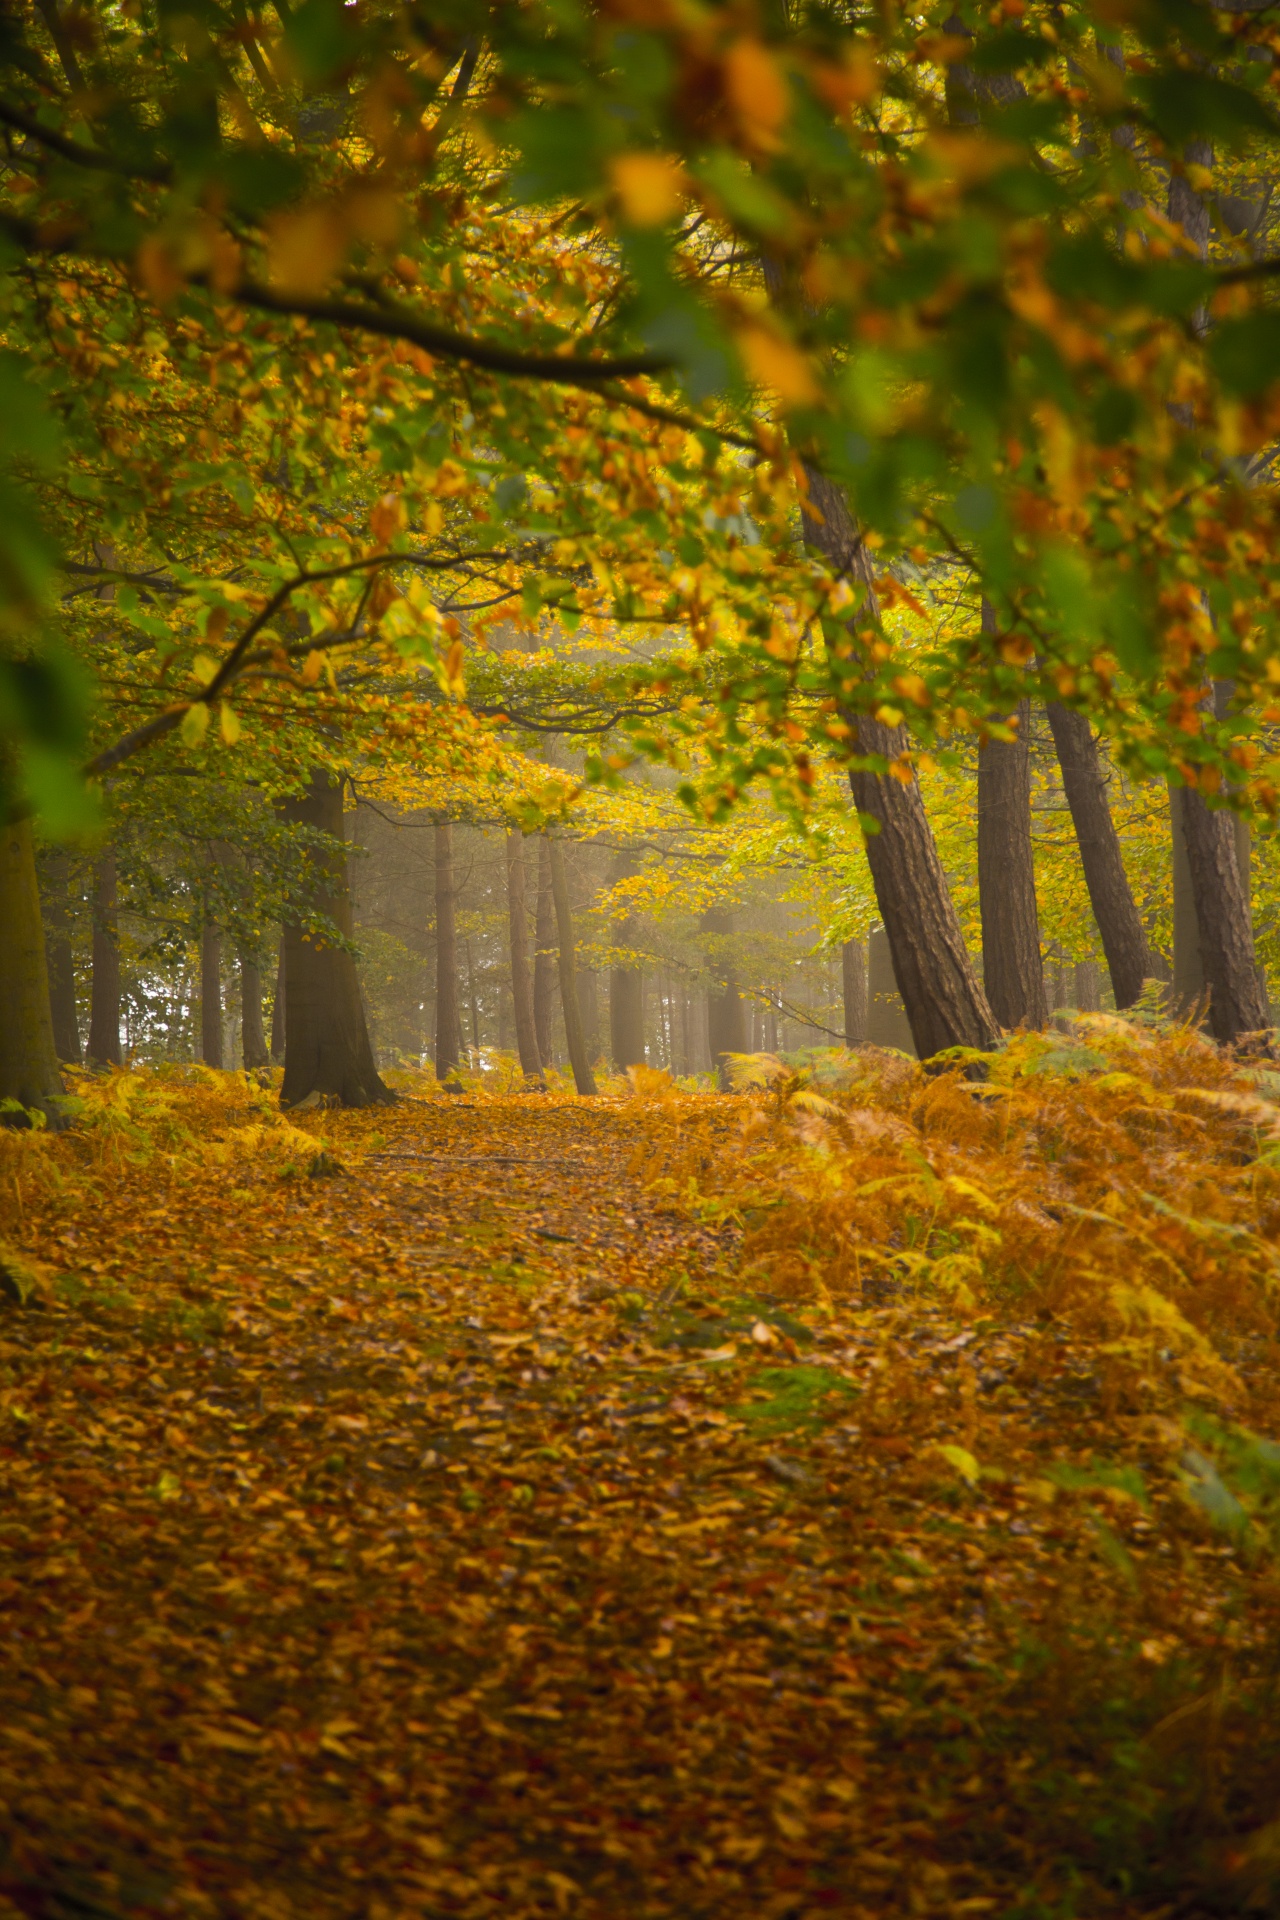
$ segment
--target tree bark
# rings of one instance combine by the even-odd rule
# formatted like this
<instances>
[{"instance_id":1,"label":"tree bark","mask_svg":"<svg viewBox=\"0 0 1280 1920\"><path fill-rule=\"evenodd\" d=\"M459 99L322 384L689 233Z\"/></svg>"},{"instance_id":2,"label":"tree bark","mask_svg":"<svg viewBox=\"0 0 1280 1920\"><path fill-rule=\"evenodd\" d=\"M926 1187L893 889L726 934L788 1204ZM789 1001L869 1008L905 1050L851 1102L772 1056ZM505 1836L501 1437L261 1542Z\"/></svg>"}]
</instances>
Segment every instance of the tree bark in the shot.
<instances>
[{"instance_id":1,"label":"tree bark","mask_svg":"<svg viewBox=\"0 0 1280 1920\"><path fill-rule=\"evenodd\" d=\"M578 1095L594 1096L597 1092L583 1031L577 989L575 943L565 861L562 845L553 837L548 835L546 841L558 939L558 973L568 1052Z\"/></svg>"},{"instance_id":2,"label":"tree bark","mask_svg":"<svg viewBox=\"0 0 1280 1920\"><path fill-rule=\"evenodd\" d=\"M646 1058L644 1027L644 977L641 968L615 966L610 969L609 999L610 1049L614 1068L622 1073L631 1065L644 1065ZM635 858L624 851L617 856L611 877L614 882L630 877L638 871ZM633 930L632 918L628 913L616 929L619 944L629 944Z\"/></svg>"},{"instance_id":3,"label":"tree bark","mask_svg":"<svg viewBox=\"0 0 1280 1920\"><path fill-rule=\"evenodd\" d=\"M1074 1004L1078 1012L1096 1012L1100 1010L1099 967L1094 959L1076 962L1074 969Z\"/></svg>"},{"instance_id":4,"label":"tree bark","mask_svg":"<svg viewBox=\"0 0 1280 1920\"><path fill-rule=\"evenodd\" d=\"M1091 903L1109 972L1117 1011L1135 1004L1153 967L1143 924L1125 871L1120 844L1107 799L1105 775L1096 739L1086 717L1053 701L1047 711Z\"/></svg>"},{"instance_id":5,"label":"tree bark","mask_svg":"<svg viewBox=\"0 0 1280 1920\"><path fill-rule=\"evenodd\" d=\"M454 878L453 871L451 822L436 822L434 831L435 881L436 986L435 1031L435 1067L438 1080L443 1081L456 1074L460 1059L460 1026Z\"/></svg>"},{"instance_id":6,"label":"tree bark","mask_svg":"<svg viewBox=\"0 0 1280 1920\"><path fill-rule=\"evenodd\" d=\"M282 935L279 945L275 989L272 1011L270 1043L271 1060L273 1064L281 1064L285 1056L286 1012L285 960L285 943Z\"/></svg>"},{"instance_id":7,"label":"tree bark","mask_svg":"<svg viewBox=\"0 0 1280 1920\"><path fill-rule=\"evenodd\" d=\"M47 957L53 1037L57 1059L78 1066L82 1061L82 1046L78 1020L73 951L70 938L69 889L70 862L64 852L54 852L46 862L45 906L48 923Z\"/></svg>"},{"instance_id":8,"label":"tree bark","mask_svg":"<svg viewBox=\"0 0 1280 1920\"><path fill-rule=\"evenodd\" d=\"M87 1059L92 1068L119 1066L122 1062L120 1035L121 976L118 943L117 876L116 855L112 847L102 853L94 867L91 1004Z\"/></svg>"},{"instance_id":9,"label":"tree bark","mask_svg":"<svg viewBox=\"0 0 1280 1920\"><path fill-rule=\"evenodd\" d=\"M269 1057L263 1023L261 967L257 957L242 948L239 955L241 998L242 1059L245 1070L251 1071L269 1066Z\"/></svg>"},{"instance_id":10,"label":"tree bark","mask_svg":"<svg viewBox=\"0 0 1280 1920\"><path fill-rule=\"evenodd\" d=\"M1200 932L1183 813L1187 790L1169 785L1171 863L1173 974L1170 997L1170 1010L1178 1020L1200 1020L1205 1012L1206 983L1201 952Z\"/></svg>"},{"instance_id":11,"label":"tree bark","mask_svg":"<svg viewBox=\"0 0 1280 1920\"><path fill-rule=\"evenodd\" d=\"M924 1059L952 1046L989 1050L995 1046L1000 1033L968 953L914 773L904 779L857 768L849 774L856 806L874 828L865 832L865 844L879 911L888 937L894 971L919 1057ZM806 517L806 537L838 571L865 582L872 614L878 616L865 552L842 490L814 469L806 467L811 505L822 515L820 524ZM844 717L852 729L855 752L897 761L909 745L905 728L886 726L867 715L846 710Z\"/></svg>"},{"instance_id":12,"label":"tree bark","mask_svg":"<svg viewBox=\"0 0 1280 1920\"><path fill-rule=\"evenodd\" d=\"M354 1107L392 1103L394 1096L381 1080L373 1058L354 959L346 948L326 941L323 933L304 930L300 924L286 924L284 931L285 1033L285 1071L280 1103L285 1107L337 1104ZM332 851L311 854L316 878L315 909L333 922L342 937L351 937L352 917L347 878L341 780L320 769L313 771L306 793L281 804L284 819L326 833L335 844Z\"/></svg>"},{"instance_id":13,"label":"tree bark","mask_svg":"<svg viewBox=\"0 0 1280 1920\"><path fill-rule=\"evenodd\" d=\"M206 917L201 925L200 958L201 1033L201 1057L205 1064L220 1069L224 1066L222 985L221 980L222 956L222 935L216 924Z\"/></svg>"},{"instance_id":14,"label":"tree bark","mask_svg":"<svg viewBox=\"0 0 1280 1920\"><path fill-rule=\"evenodd\" d=\"M601 1050L598 978L594 971L582 970L577 973L577 988L584 1043L588 1059L594 1063L598 1058Z\"/></svg>"},{"instance_id":15,"label":"tree bark","mask_svg":"<svg viewBox=\"0 0 1280 1920\"><path fill-rule=\"evenodd\" d=\"M538 884L535 919L535 953L533 975L533 993L535 1030L539 1054L544 1069L554 1066L552 1030L557 958L549 840L544 829L538 836Z\"/></svg>"},{"instance_id":16,"label":"tree bark","mask_svg":"<svg viewBox=\"0 0 1280 1920\"><path fill-rule=\"evenodd\" d=\"M522 1071L528 1079L541 1079L542 1065L536 1035L532 986L529 965L525 888L524 837L518 829L508 829L506 837L506 856L512 996L518 1052Z\"/></svg>"},{"instance_id":17,"label":"tree bark","mask_svg":"<svg viewBox=\"0 0 1280 1920\"><path fill-rule=\"evenodd\" d=\"M64 1092L54 1041L45 942L30 818L6 822L0 830L0 1100L18 1102L21 1108L43 1112L48 1126L58 1130L66 1121L56 1101ZM6 1124L29 1125L25 1115L14 1111L0 1116Z\"/></svg>"},{"instance_id":18,"label":"tree bark","mask_svg":"<svg viewBox=\"0 0 1280 1920\"><path fill-rule=\"evenodd\" d=\"M864 943L851 940L843 943L841 951L845 1042L850 1048L863 1044L867 1037L868 995L867 956Z\"/></svg>"},{"instance_id":19,"label":"tree bark","mask_svg":"<svg viewBox=\"0 0 1280 1920\"><path fill-rule=\"evenodd\" d=\"M702 929L713 938L707 953L707 964L712 983L707 994L708 1039L712 1066L722 1091L730 1091L732 1084L728 1055L746 1053L745 1020L730 943L733 927L733 916L726 908L710 908L702 916Z\"/></svg>"},{"instance_id":20,"label":"tree bark","mask_svg":"<svg viewBox=\"0 0 1280 1920\"><path fill-rule=\"evenodd\" d=\"M1270 1022L1258 972L1248 899L1242 883L1236 848L1234 817L1225 809L1210 809L1198 789L1186 788L1182 794L1181 816L1198 925L1204 982L1209 996L1208 1023L1214 1038L1226 1045L1249 1041L1262 1045Z\"/></svg>"},{"instance_id":21,"label":"tree bark","mask_svg":"<svg viewBox=\"0 0 1280 1920\"><path fill-rule=\"evenodd\" d=\"M983 986L992 1012L1003 1028L1044 1028L1047 1017L1037 909L1031 827L1029 730L1031 702L1023 699L1016 708L1017 738L1011 742L989 739L979 750L977 788L977 849L983 961ZM994 612L984 598L982 613L984 631L994 628Z\"/></svg>"}]
</instances>

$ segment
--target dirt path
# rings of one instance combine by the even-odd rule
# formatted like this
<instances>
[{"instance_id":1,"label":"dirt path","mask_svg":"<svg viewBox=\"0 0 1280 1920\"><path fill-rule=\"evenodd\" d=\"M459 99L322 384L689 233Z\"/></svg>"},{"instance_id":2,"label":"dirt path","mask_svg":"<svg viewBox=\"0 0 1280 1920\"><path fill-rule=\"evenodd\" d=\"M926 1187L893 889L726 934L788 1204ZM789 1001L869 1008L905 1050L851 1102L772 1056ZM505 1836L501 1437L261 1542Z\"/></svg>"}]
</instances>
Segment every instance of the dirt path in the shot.
<instances>
[{"instance_id":1,"label":"dirt path","mask_svg":"<svg viewBox=\"0 0 1280 1920\"><path fill-rule=\"evenodd\" d=\"M38 1915L398 1916L798 1916L1005 1911L1040 1875L1012 1808L1022 1751L1012 1647L1050 1589L1098 1577L1062 1530L1049 1579L1043 1518L1009 1495L960 1520L947 1486L927 1506L902 1469L977 1393L1017 1378L1020 1335L975 1334L887 1306L832 1318L788 1310L737 1281L738 1229L700 1224L644 1191L633 1108L516 1100L324 1119L342 1173L281 1179L275 1167L223 1174L200 1196L155 1165L129 1170L41 1217L39 1250L87 1276L45 1313L11 1310L3 1321L8 1499L0 1536L1 1788L11 1819L0 1909ZM733 1107L709 1098L696 1126L707 1154L734 1151ZM1036 1415L1070 1421L1076 1385L1066 1373Z\"/></svg>"}]
</instances>

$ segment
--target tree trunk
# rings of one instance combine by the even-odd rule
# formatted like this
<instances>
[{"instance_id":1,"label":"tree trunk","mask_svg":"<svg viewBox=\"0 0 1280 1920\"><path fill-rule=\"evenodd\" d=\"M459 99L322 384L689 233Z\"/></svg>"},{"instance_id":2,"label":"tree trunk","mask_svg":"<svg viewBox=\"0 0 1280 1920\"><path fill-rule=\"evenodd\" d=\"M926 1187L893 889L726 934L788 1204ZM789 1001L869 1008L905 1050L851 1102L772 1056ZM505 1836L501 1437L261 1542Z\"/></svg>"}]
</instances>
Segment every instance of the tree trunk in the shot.
<instances>
[{"instance_id":1,"label":"tree trunk","mask_svg":"<svg viewBox=\"0 0 1280 1920\"><path fill-rule=\"evenodd\" d=\"M1099 1012L1100 1006L1099 967L1094 959L1076 962L1074 970L1074 1002L1078 1012Z\"/></svg>"},{"instance_id":2,"label":"tree trunk","mask_svg":"<svg viewBox=\"0 0 1280 1920\"><path fill-rule=\"evenodd\" d=\"M49 928L47 955L53 1038L58 1059L77 1066L82 1062L82 1047L78 1019L73 952L70 936L69 899L69 879L70 863L65 853L55 851L46 862L45 904Z\"/></svg>"},{"instance_id":3,"label":"tree trunk","mask_svg":"<svg viewBox=\"0 0 1280 1920\"><path fill-rule=\"evenodd\" d=\"M116 857L114 849L108 848L100 856L94 868L91 1002L87 1059L93 1068L121 1065L120 1020L121 979L118 942Z\"/></svg>"},{"instance_id":4,"label":"tree trunk","mask_svg":"<svg viewBox=\"0 0 1280 1920\"><path fill-rule=\"evenodd\" d=\"M589 1061L595 1063L601 1052L598 978L594 971L581 970L577 976L577 988L584 1043Z\"/></svg>"},{"instance_id":5,"label":"tree trunk","mask_svg":"<svg viewBox=\"0 0 1280 1920\"><path fill-rule=\"evenodd\" d=\"M327 942L322 932L305 931L299 924L285 924L284 957L286 1050L281 1105L291 1107L338 1104L353 1107L391 1103L395 1097L380 1079L372 1053L354 958L346 948ZM350 939L352 919L347 879L341 780L317 768L305 794L281 803L285 820L327 833L335 844L331 852L310 854L316 875L315 910L332 921L342 937Z\"/></svg>"},{"instance_id":6,"label":"tree trunk","mask_svg":"<svg viewBox=\"0 0 1280 1920\"><path fill-rule=\"evenodd\" d=\"M444 1081L457 1072L460 1056L460 1020L451 822L436 822L434 832L435 884L436 984L435 1067L438 1080Z\"/></svg>"},{"instance_id":7,"label":"tree trunk","mask_svg":"<svg viewBox=\"0 0 1280 1920\"><path fill-rule=\"evenodd\" d=\"M558 937L558 971L567 1047L577 1092L582 1096L594 1096L597 1091L584 1038L577 992L575 945L565 861L562 846L555 838L547 835L546 842Z\"/></svg>"},{"instance_id":8,"label":"tree trunk","mask_svg":"<svg viewBox=\"0 0 1280 1920\"><path fill-rule=\"evenodd\" d=\"M865 844L878 906L891 949L894 971L919 1056L924 1059L954 1045L985 1050L994 1047L1000 1034L968 953L914 773L905 779L857 768L849 774L856 806L873 829L865 831ZM810 503L821 516L820 522L805 515L805 537L835 569L865 584L871 616L878 618L867 557L843 492L823 474L806 465ZM909 746L905 728L888 728L867 715L847 710L843 717L853 730L853 751L898 762Z\"/></svg>"},{"instance_id":9,"label":"tree trunk","mask_svg":"<svg viewBox=\"0 0 1280 1920\"><path fill-rule=\"evenodd\" d=\"M242 948L239 957L241 996L242 1059L245 1070L256 1070L269 1066L269 1058L263 1023L261 970L258 959Z\"/></svg>"},{"instance_id":10,"label":"tree trunk","mask_svg":"<svg viewBox=\"0 0 1280 1920\"><path fill-rule=\"evenodd\" d=\"M539 1054L544 1069L554 1065L552 1029L557 961L549 840L544 830L538 837L538 885L535 920L535 952L533 976L533 993L535 1030Z\"/></svg>"},{"instance_id":11,"label":"tree trunk","mask_svg":"<svg viewBox=\"0 0 1280 1920\"><path fill-rule=\"evenodd\" d=\"M897 1050L913 1056L917 1050L894 972L891 949L885 927L872 928L868 942L868 1003L867 1040L874 1045Z\"/></svg>"},{"instance_id":12,"label":"tree trunk","mask_svg":"<svg viewBox=\"0 0 1280 1920\"><path fill-rule=\"evenodd\" d=\"M1200 932L1188 851L1183 813L1187 789L1170 785L1169 789L1172 901L1173 976L1170 997L1170 1010L1177 1019L1199 1021L1205 1014L1205 977L1201 953Z\"/></svg>"},{"instance_id":13,"label":"tree trunk","mask_svg":"<svg viewBox=\"0 0 1280 1920\"><path fill-rule=\"evenodd\" d=\"M850 1048L863 1044L867 1037L868 991L866 948L862 942L851 940L843 943L841 953L845 1043Z\"/></svg>"},{"instance_id":14,"label":"tree trunk","mask_svg":"<svg viewBox=\"0 0 1280 1920\"><path fill-rule=\"evenodd\" d=\"M1258 974L1248 899L1241 879L1233 815L1225 809L1210 809L1198 789L1186 788L1182 794L1181 816L1198 925L1203 976L1209 997L1208 1022L1214 1038L1229 1045L1264 1035L1269 1025L1268 1012Z\"/></svg>"},{"instance_id":15,"label":"tree trunk","mask_svg":"<svg viewBox=\"0 0 1280 1920\"><path fill-rule=\"evenodd\" d=\"M1054 701L1046 706L1068 804L1071 813L1087 887L1111 979L1116 1008L1122 1011L1135 1003L1153 969L1144 927L1125 872L1120 844L1107 799L1105 775L1098 746L1087 718Z\"/></svg>"},{"instance_id":16,"label":"tree trunk","mask_svg":"<svg viewBox=\"0 0 1280 1920\"><path fill-rule=\"evenodd\" d=\"M707 964L712 983L707 992L708 1037L712 1068L723 1091L731 1091L732 1083L728 1055L746 1053L744 1009L738 986L735 966L729 942L733 927L732 914L725 908L710 908L702 916L702 930L712 937L707 954Z\"/></svg>"},{"instance_id":17,"label":"tree trunk","mask_svg":"<svg viewBox=\"0 0 1280 1920\"><path fill-rule=\"evenodd\" d=\"M1045 1027L1047 1016L1038 923L1031 828L1029 732L1030 702L1024 699L1016 708L1017 738L1011 742L989 739L979 750L977 789L977 853L985 994L993 1013L1004 1029ZM983 599L983 630L994 627L993 611Z\"/></svg>"},{"instance_id":18,"label":"tree trunk","mask_svg":"<svg viewBox=\"0 0 1280 1920\"><path fill-rule=\"evenodd\" d=\"M224 1066L222 986L221 979L222 955L222 935L217 926L206 917L201 926L200 957L201 1033L201 1058L205 1064L220 1069Z\"/></svg>"},{"instance_id":19,"label":"tree trunk","mask_svg":"<svg viewBox=\"0 0 1280 1920\"><path fill-rule=\"evenodd\" d=\"M285 1055L286 1016L285 943L282 936L279 944L275 991L272 1010L270 1045L271 1060L273 1064L282 1064Z\"/></svg>"},{"instance_id":20,"label":"tree trunk","mask_svg":"<svg viewBox=\"0 0 1280 1920\"><path fill-rule=\"evenodd\" d=\"M66 1122L56 1102L64 1092L54 1041L46 953L30 817L5 823L0 830L0 1101L15 1101L22 1108L40 1110L51 1128L58 1129ZM11 1111L0 1116L6 1124L29 1125L25 1114Z\"/></svg>"},{"instance_id":21,"label":"tree trunk","mask_svg":"<svg viewBox=\"0 0 1280 1920\"><path fill-rule=\"evenodd\" d=\"M530 976L525 891L524 836L518 829L507 829L506 854L512 996L518 1053L522 1070L527 1078L541 1079L542 1069L536 1034L532 986Z\"/></svg>"},{"instance_id":22,"label":"tree trunk","mask_svg":"<svg viewBox=\"0 0 1280 1920\"><path fill-rule=\"evenodd\" d=\"M640 968L614 965L610 971L609 998L610 1048L613 1065L620 1072L633 1065L644 1065L646 1058L644 1019L644 975ZM625 851L620 851L614 863L611 879L614 884L633 875L639 870L635 857ZM627 913L616 928L617 943L625 947L630 944L633 932L633 918Z\"/></svg>"}]
</instances>

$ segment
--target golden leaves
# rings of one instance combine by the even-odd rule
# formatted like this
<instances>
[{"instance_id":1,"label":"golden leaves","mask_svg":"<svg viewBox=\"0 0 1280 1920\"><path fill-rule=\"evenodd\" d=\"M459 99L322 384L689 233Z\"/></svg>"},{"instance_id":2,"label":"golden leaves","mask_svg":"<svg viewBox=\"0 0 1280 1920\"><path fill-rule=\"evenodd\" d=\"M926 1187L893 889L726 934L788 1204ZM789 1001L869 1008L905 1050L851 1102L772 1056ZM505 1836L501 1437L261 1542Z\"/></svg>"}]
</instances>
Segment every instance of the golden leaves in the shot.
<instances>
[{"instance_id":1,"label":"golden leaves","mask_svg":"<svg viewBox=\"0 0 1280 1920\"><path fill-rule=\"evenodd\" d=\"M791 102L790 87L775 55L757 39L745 38L735 42L724 56L723 68L726 96L736 116L740 130L747 143L766 151L775 150L780 145L779 132L790 112Z\"/></svg>"},{"instance_id":2,"label":"golden leaves","mask_svg":"<svg viewBox=\"0 0 1280 1920\"><path fill-rule=\"evenodd\" d=\"M749 377L772 389L784 405L790 407L812 404L818 398L819 388L807 357L780 333L765 325L748 323L739 327L734 336Z\"/></svg>"},{"instance_id":3,"label":"golden leaves","mask_svg":"<svg viewBox=\"0 0 1280 1920\"><path fill-rule=\"evenodd\" d=\"M609 162L609 178L626 220L635 226L656 226L673 219L680 210L687 184L683 169L670 157L659 153L635 151L617 155Z\"/></svg>"},{"instance_id":4,"label":"golden leaves","mask_svg":"<svg viewBox=\"0 0 1280 1920\"><path fill-rule=\"evenodd\" d=\"M267 223L267 264L270 283L283 293L311 297L324 291L354 245L362 244L375 249L391 248L400 237L405 214L397 194L389 186L361 182L350 187L345 193L278 213Z\"/></svg>"}]
</instances>

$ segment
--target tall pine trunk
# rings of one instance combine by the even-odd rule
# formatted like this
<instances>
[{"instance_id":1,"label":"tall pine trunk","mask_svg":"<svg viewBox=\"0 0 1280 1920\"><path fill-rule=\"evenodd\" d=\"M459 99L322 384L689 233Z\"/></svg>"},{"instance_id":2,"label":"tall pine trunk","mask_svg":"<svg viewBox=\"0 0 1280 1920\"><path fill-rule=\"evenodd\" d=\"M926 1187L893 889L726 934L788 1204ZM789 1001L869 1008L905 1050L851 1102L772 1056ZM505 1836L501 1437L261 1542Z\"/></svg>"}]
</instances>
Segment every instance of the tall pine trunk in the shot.
<instances>
[{"instance_id":1,"label":"tall pine trunk","mask_svg":"<svg viewBox=\"0 0 1280 1920\"><path fill-rule=\"evenodd\" d=\"M47 958L53 1038L58 1059L78 1067L82 1060L82 1044L79 1030L69 904L70 863L67 855L59 851L50 855L45 866L45 904L48 927Z\"/></svg>"},{"instance_id":2,"label":"tall pine trunk","mask_svg":"<svg viewBox=\"0 0 1280 1920\"><path fill-rule=\"evenodd\" d=\"M532 985L529 966L524 851L524 835L517 829L508 829L506 837L506 856L511 982L517 1049L523 1074L530 1079L541 1079L542 1064L536 1036Z\"/></svg>"},{"instance_id":3,"label":"tall pine trunk","mask_svg":"<svg viewBox=\"0 0 1280 1920\"><path fill-rule=\"evenodd\" d=\"M914 772L904 780L864 768L850 771L855 806L876 828L866 832L865 844L879 911L888 939L895 975L919 1057L926 1058L953 1046L987 1050L995 1046L1000 1033L967 950ZM810 502L822 519L805 516L805 536L837 572L866 584L870 612L878 617L865 551L843 492L824 475L806 466ZM886 726L867 715L849 711L844 716L853 731L852 747L859 754L899 762L910 744L904 728Z\"/></svg>"},{"instance_id":4,"label":"tall pine trunk","mask_svg":"<svg viewBox=\"0 0 1280 1920\"><path fill-rule=\"evenodd\" d=\"M864 943L854 940L843 942L841 957L845 1044L850 1048L863 1044L867 1037L868 994L867 957Z\"/></svg>"},{"instance_id":5,"label":"tall pine trunk","mask_svg":"<svg viewBox=\"0 0 1280 1920\"><path fill-rule=\"evenodd\" d=\"M451 822L436 822L434 832L435 920L436 950L435 1067L438 1080L444 1081L455 1074L459 1065L460 1022L455 904Z\"/></svg>"},{"instance_id":6,"label":"tall pine trunk","mask_svg":"<svg viewBox=\"0 0 1280 1920\"><path fill-rule=\"evenodd\" d=\"M242 1060L244 1069L251 1071L269 1066L269 1056L263 1022L261 966L257 956L242 948L239 954L241 1005Z\"/></svg>"},{"instance_id":7,"label":"tall pine trunk","mask_svg":"<svg viewBox=\"0 0 1280 1920\"><path fill-rule=\"evenodd\" d=\"M549 840L545 831L538 835L538 882L535 919L535 954L533 976L533 988L535 1031L540 1058L544 1069L554 1065L552 1031L557 964L557 954Z\"/></svg>"},{"instance_id":8,"label":"tall pine trunk","mask_svg":"<svg viewBox=\"0 0 1280 1920\"><path fill-rule=\"evenodd\" d=\"M5 822L0 829L0 1098L43 1113L49 1126L59 1129L65 1122L56 1101L64 1092L54 1041L44 932L30 818ZM0 1116L8 1124L26 1124L23 1114L11 1112Z\"/></svg>"},{"instance_id":9,"label":"tall pine trunk","mask_svg":"<svg viewBox=\"0 0 1280 1920\"><path fill-rule=\"evenodd\" d=\"M597 1092L583 1032L576 982L576 954L565 859L562 846L554 837L547 836L547 845L558 942L558 973L568 1052L578 1095L594 1096Z\"/></svg>"},{"instance_id":10,"label":"tall pine trunk","mask_svg":"<svg viewBox=\"0 0 1280 1920\"><path fill-rule=\"evenodd\" d=\"M983 961L983 986L992 1012L1003 1028L1044 1028L1047 1018L1035 886L1030 795L1029 700L1022 700L1016 709L1017 737L1011 741L989 739L979 750L977 788L977 849ZM994 615L985 598L982 613L984 631L994 628Z\"/></svg>"},{"instance_id":11,"label":"tall pine trunk","mask_svg":"<svg viewBox=\"0 0 1280 1920\"><path fill-rule=\"evenodd\" d=\"M1105 771L1089 719L1057 702L1049 702L1047 711L1095 921L1099 930L1118 1011L1136 1003L1153 968L1145 932L1124 866L1120 844L1107 799Z\"/></svg>"},{"instance_id":12,"label":"tall pine trunk","mask_svg":"<svg viewBox=\"0 0 1280 1920\"><path fill-rule=\"evenodd\" d=\"M354 959L349 951L294 922L284 928L285 1070L280 1104L286 1107L338 1104L353 1107L392 1103L394 1096L381 1080L373 1058ZM316 911L331 920L344 939L351 936L352 918L347 876L341 779L319 769L313 771L306 793L281 803L285 820L323 832L335 843L330 852L313 854L317 883L314 898Z\"/></svg>"},{"instance_id":13,"label":"tall pine trunk","mask_svg":"<svg viewBox=\"0 0 1280 1920\"><path fill-rule=\"evenodd\" d=\"M118 940L118 906L116 857L114 848L106 848L95 863L93 890L92 968L90 1020L87 1056L89 1064L96 1068L120 1065L122 1060L120 1036L121 976Z\"/></svg>"}]
</instances>

